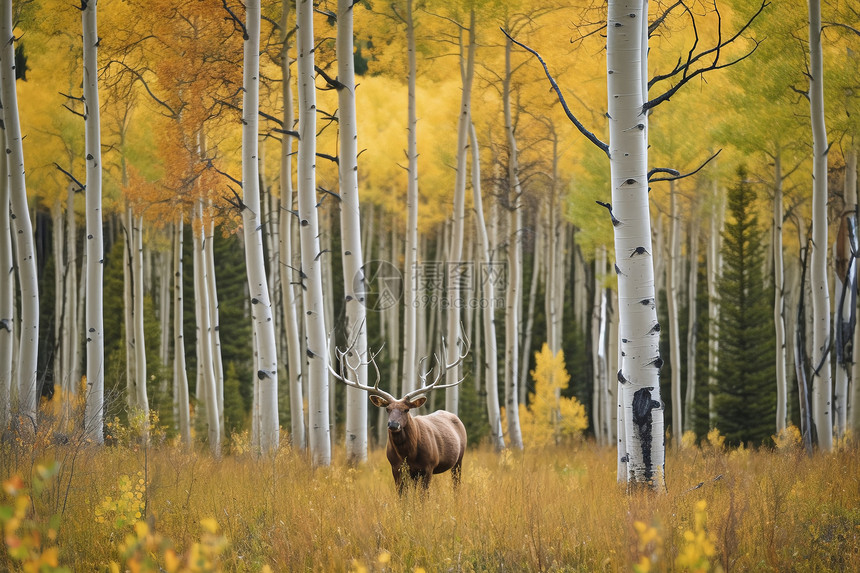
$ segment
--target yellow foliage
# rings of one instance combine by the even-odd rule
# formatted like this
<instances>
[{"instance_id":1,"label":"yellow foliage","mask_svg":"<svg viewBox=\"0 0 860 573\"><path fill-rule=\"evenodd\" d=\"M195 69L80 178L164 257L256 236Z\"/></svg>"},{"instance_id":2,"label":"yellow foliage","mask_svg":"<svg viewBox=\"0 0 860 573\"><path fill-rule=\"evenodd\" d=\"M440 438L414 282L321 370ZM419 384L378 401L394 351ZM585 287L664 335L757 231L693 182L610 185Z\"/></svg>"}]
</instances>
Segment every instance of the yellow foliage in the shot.
<instances>
[{"instance_id":1,"label":"yellow foliage","mask_svg":"<svg viewBox=\"0 0 860 573\"><path fill-rule=\"evenodd\" d=\"M795 425L790 424L776 435L772 436L772 438L777 448L784 451L796 449L802 444L802 436L800 430Z\"/></svg>"},{"instance_id":2,"label":"yellow foliage","mask_svg":"<svg viewBox=\"0 0 860 573\"><path fill-rule=\"evenodd\" d=\"M694 513L694 524L692 530L686 530L683 534L684 541L679 554L676 558L675 563L678 568L695 573L703 573L710 571L712 558L716 556L715 541L715 536L706 529L707 514L706 509L708 503L704 500L700 500L695 504Z\"/></svg>"},{"instance_id":3,"label":"yellow foliage","mask_svg":"<svg viewBox=\"0 0 860 573\"><path fill-rule=\"evenodd\" d=\"M520 421L524 443L537 447L542 447L564 443L569 443L578 439L588 424L584 407L575 397L567 398L560 395L568 386L570 377L566 369L562 350L553 355L546 342L541 351L535 354L535 367L531 374L535 382L535 392L529 394L529 406L520 405Z\"/></svg>"}]
</instances>

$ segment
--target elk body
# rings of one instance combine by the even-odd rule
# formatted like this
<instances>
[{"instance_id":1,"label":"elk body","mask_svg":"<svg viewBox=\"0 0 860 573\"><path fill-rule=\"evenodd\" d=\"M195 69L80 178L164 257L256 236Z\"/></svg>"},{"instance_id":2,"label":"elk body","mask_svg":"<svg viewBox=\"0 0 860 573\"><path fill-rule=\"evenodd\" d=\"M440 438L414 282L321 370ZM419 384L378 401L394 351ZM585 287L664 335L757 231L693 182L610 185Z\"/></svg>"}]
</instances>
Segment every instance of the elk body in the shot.
<instances>
[{"instance_id":1,"label":"elk body","mask_svg":"<svg viewBox=\"0 0 860 573\"><path fill-rule=\"evenodd\" d=\"M348 385L368 392L370 401L374 406L385 408L388 414L387 458L390 464L398 493L402 494L410 482L428 489L432 475L450 471L455 487L459 484L463 457L465 452L467 440L466 430L461 420L452 413L442 410L426 415L411 416L410 411L420 407L426 402L426 394L433 390L452 387L460 383L462 379L450 384L438 385L445 372L459 365L468 353L470 341L466 340L457 360L447 365L444 360L438 364L439 373L431 384L426 383L428 372L419 375L422 386L399 399L379 389L379 373L377 368L377 380L374 386L365 385L345 374L348 368L355 374L359 368L349 364L350 349L338 352L342 374L338 374L329 364L329 369L333 376ZM368 363L375 365L372 357Z\"/></svg>"},{"instance_id":2,"label":"elk body","mask_svg":"<svg viewBox=\"0 0 860 573\"><path fill-rule=\"evenodd\" d=\"M455 487L459 482L462 462L467 442L466 430L461 420L455 415L446 411L437 411L428 415L411 416L410 411L425 404L426 396L421 396L413 400L405 399L393 400L372 394L369 397L372 404L378 407L384 407L388 413L388 427L387 456L398 492L402 493L406 485L405 477L428 488L433 474L439 474L450 470Z\"/></svg>"}]
</instances>

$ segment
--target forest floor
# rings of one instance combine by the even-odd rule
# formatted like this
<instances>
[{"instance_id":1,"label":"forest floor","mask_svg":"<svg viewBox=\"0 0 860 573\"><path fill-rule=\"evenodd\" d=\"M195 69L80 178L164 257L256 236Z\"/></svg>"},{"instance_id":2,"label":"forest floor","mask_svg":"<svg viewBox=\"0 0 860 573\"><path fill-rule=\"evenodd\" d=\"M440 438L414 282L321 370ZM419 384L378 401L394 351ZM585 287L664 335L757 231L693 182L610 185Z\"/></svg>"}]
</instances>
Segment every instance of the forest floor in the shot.
<instances>
[{"instance_id":1,"label":"forest floor","mask_svg":"<svg viewBox=\"0 0 860 573\"><path fill-rule=\"evenodd\" d=\"M0 506L5 542L0 553L0 570L23 570L22 563L41 564L31 570L118 571L436 571L860 571L860 464L856 440L829 454L807 455L793 443L770 449L724 449L717 439L702 445L667 450L666 492L629 494L616 481L615 451L586 441L572 447L498 453L486 448L470 449L465 457L461 487L454 489L449 473L433 477L429 492L411 491L399 499L383 450L372 450L368 462L357 467L347 466L343 449L335 449L333 466L313 469L304 455L284 447L272 458L260 459L247 453L230 453L217 460L205 451L187 452L171 445L96 447L82 443L0 443L0 476L4 485Z\"/></svg>"}]
</instances>

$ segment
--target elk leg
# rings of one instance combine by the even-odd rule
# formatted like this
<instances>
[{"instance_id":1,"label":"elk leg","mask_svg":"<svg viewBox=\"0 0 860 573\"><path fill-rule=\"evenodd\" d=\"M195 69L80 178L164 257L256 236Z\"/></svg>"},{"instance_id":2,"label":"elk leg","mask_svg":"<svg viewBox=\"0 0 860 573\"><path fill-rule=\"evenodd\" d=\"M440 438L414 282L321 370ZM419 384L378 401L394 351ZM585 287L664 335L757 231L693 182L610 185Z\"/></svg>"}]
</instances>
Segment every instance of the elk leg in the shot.
<instances>
[{"instance_id":1,"label":"elk leg","mask_svg":"<svg viewBox=\"0 0 860 573\"><path fill-rule=\"evenodd\" d=\"M453 485L454 489L455 489L459 486L461 478L461 471L462 467L461 462L458 461L451 469Z\"/></svg>"}]
</instances>

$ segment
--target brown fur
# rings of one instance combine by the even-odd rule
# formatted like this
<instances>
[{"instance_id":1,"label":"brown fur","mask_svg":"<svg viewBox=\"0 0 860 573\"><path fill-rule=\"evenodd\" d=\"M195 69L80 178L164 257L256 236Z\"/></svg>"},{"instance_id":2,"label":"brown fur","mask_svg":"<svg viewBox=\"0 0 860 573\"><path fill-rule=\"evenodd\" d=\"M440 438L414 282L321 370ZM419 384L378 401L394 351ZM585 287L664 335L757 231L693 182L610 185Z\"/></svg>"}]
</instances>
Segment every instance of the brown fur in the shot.
<instances>
[{"instance_id":1,"label":"brown fur","mask_svg":"<svg viewBox=\"0 0 860 573\"><path fill-rule=\"evenodd\" d=\"M465 451L467 439L465 427L457 416L447 411L438 411L428 415L411 417L410 410L422 406L426 400L424 396L412 401L400 400L393 402L372 395L369 400L378 407L385 407L389 415L387 453L398 492L402 494L407 484L404 480L404 474L416 484L420 482L426 490L429 486L432 475L451 470L455 487L459 483L463 456Z\"/></svg>"}]
</instances>

